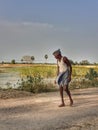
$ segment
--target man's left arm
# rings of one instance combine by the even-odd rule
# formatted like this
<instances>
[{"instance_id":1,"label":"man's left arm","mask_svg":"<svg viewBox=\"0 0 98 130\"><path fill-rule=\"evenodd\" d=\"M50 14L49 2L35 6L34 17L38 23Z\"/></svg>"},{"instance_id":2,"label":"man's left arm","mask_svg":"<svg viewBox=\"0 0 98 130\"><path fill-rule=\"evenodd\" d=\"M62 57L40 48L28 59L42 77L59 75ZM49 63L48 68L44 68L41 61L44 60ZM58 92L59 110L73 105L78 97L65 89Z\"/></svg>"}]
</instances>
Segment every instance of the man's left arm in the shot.
<instances>
[{"instance_id":1,"label":"man's left arm","mask_svg":"<svg viewBox=\"0 0 98 130\"><path fill-rule=\"evenodd\" d=\"M69 80L71 81L72 69L71 63L70 62L68 58L66 57L63 58L64 61L67 65L70 73L69 76Z\"/></svg>"}]
</instances>

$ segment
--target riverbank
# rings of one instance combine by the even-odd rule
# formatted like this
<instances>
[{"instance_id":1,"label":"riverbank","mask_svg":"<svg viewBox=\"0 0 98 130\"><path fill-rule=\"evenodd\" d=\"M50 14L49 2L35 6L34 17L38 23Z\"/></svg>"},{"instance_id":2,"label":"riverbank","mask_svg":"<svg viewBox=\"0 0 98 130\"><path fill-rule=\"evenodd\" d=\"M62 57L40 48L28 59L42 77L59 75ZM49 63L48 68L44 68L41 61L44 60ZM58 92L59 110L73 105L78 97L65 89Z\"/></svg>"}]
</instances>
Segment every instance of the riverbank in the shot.
<instances>
[{"instance_id":1,"label":"riverbank","mask_svg":"<svg viewBox=\"0 0 98 130\"><path fill-rule=\"evenodd\" d=\"M0 99L0 129L5 130L31 130L78 130L98 130L98 88L89 88L87 89L79 89L71 90L72 96L74 100L74 104L73 107L70 107L68 98L66 94L64 95L65 99L66 106L62 108L59 108L58 106L60 102L60 97L58 92L43 93L35 95L26 96L18 98L2 99Z\"/></svg>"}]
</instances>

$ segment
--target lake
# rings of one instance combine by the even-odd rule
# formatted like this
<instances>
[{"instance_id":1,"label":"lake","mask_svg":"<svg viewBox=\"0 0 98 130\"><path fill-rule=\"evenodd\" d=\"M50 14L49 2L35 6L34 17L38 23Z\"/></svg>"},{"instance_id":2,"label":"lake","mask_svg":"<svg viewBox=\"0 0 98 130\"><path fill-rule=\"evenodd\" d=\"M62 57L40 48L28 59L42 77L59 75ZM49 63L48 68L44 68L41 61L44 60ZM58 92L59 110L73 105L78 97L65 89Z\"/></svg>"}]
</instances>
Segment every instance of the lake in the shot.
<instances>
[{"instance_id":1,"label":"lake","mask_svg":"<svg viewBox=\"0 0 98 130\"><path fill-rule=\"evenodd\" d=\"M12 87L13 88L17 88L18 86L17 82L18 84L19 82L19 81L21 78L19 74L20 73L12 72L2 72L4 73L0 73L0 88L8 88ZM45 82L43 83L52 83L53 85L54 81L54 78L46 78L42 80Z\"/></svg>"},{"instance_id":2,"label":"lake","mask_svg":"<svg viewBox=\"0 0 98 130\"><path fill-rule=\"evenodd\" d=\"M19 73L9 72L2 72L4 73L0 73L0 87L3 88L11 87L15 88L19 86L18 85L17 83L20 78Z\"/></svg>"}]
</instances>

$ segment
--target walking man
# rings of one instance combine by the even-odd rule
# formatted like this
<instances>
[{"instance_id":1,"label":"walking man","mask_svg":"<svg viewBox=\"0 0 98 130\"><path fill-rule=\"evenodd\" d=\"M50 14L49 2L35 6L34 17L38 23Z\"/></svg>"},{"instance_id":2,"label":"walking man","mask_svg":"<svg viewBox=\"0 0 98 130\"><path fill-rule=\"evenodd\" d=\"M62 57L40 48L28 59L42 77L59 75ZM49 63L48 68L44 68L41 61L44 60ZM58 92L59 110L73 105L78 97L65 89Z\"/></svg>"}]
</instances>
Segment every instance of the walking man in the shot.
<instances>
[{"instance_id":1,"label":"walking man","mask_svg":"<svg viewBox=\"0 0 98 130\"><path fill-rule=\"evenodd\" d=\"M57 59L57 77L56 82L59 86L60 93L61 99L61 105L60 103L59 107L64 107L65 105L63 95L63 90L66 92L69 97L70 102L70 106L74 105L73 104L73 99L72 99L70 91L68 87L69 85L70 80L71 82L72 67L70 62L67 57L63 56L62 55L60 49L59 49L53 52L54 57Z\"/></svg>"}]
</instances>

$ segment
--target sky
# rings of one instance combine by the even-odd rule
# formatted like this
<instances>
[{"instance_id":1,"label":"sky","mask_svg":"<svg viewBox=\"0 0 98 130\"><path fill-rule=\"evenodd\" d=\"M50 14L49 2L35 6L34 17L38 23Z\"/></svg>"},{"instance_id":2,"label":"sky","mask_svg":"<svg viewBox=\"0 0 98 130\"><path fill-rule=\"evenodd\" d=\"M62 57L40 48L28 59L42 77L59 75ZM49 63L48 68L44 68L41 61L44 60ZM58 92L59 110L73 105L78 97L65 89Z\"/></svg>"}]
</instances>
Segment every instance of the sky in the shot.
<instances>
[{"instance_id":1,"label":"sky","mask_svg":"<svg viewBox=\"0 0 98 130\"><path fill-rule=\"evenodd\" d=\"M33 56L35 57L35 62L45 62L45 58L44 57L46 53L48 56L48 60L46 60L50 63L54 63L57 61L56 60L52 54L55 50L60 49L61 49L62 55L67 56L67 57L75 62L75 61L79 62L83 60L87 60L92 63L97 62L98 64L98 0L0 0L0 62L5 61L12 61L10 60L14 59L17 61L21 61L22 57L26 55Z\"/></svg>"}]
</instances>

